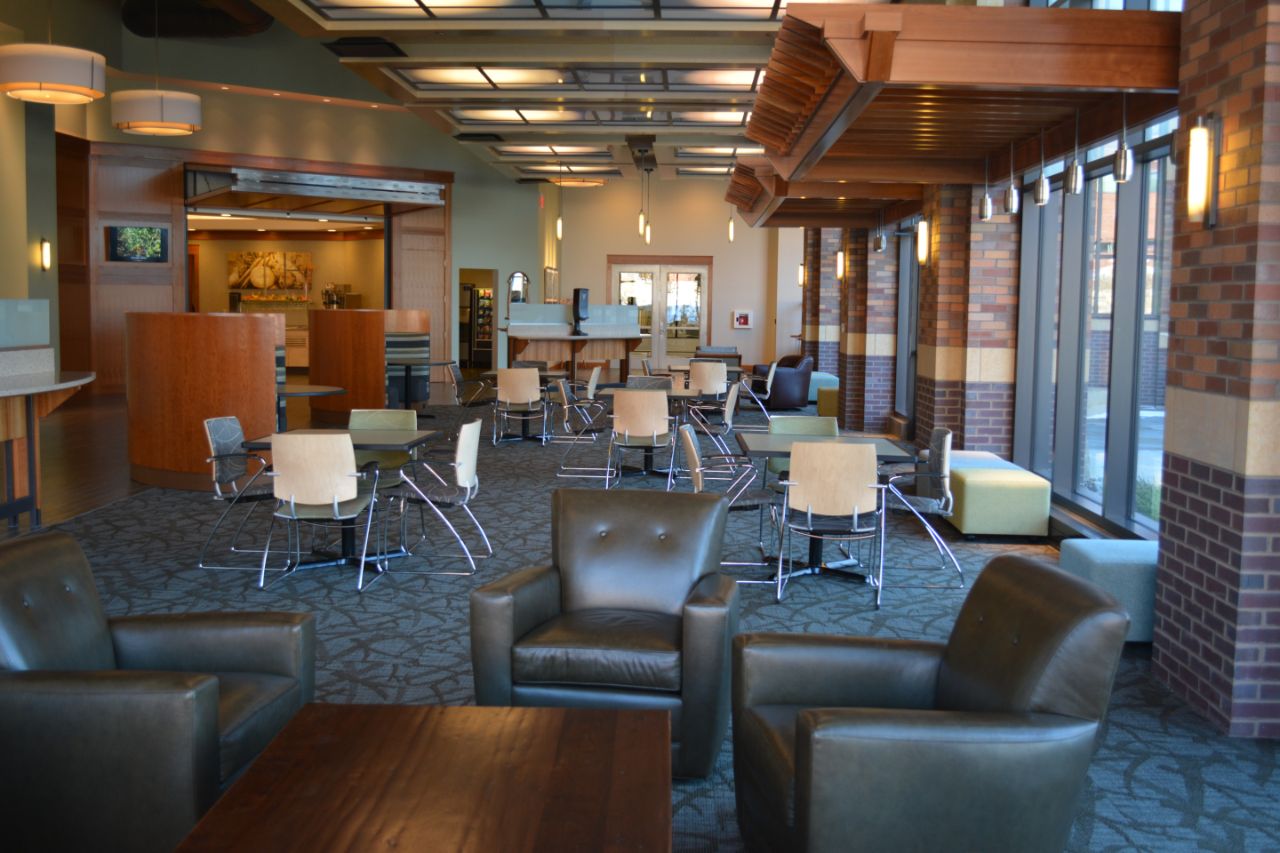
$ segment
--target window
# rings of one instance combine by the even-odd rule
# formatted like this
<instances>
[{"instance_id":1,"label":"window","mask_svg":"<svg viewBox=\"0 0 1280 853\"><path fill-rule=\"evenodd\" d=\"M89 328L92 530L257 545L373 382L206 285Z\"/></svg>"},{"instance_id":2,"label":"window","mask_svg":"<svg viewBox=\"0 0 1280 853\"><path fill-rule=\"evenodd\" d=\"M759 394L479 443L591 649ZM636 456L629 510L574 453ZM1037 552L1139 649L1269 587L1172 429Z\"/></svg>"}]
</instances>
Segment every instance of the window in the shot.
<instances>
[{"instance_id":1,"label":"window","mask_svg":"<svg viewBox=\"0 0 1280 853\"><path fill-rule=\"evenodd\" d=\"M1115 265L1116 216L1116 183L1108 173L1087 182L1085 192L1086 242L1084 246L1086 275L1085 300L1089 310L1082 312L1080 381L1077 405L1079 447L1078 452L1075 492L1101 503L1105 467L1111 344L1111 326Z\"/></svg>"},{"instance_id":2,"label":"window","mask_svg":"<svg viewBox=\"0 0 1280 853\"><path fill-rule=\"evenodd\" d=\"M909 422L914 422L914 411L917 359L919 267L915 252L914 228L903 229L898 238L898 290L894 410Z\"/></svg>"}]
</instances>

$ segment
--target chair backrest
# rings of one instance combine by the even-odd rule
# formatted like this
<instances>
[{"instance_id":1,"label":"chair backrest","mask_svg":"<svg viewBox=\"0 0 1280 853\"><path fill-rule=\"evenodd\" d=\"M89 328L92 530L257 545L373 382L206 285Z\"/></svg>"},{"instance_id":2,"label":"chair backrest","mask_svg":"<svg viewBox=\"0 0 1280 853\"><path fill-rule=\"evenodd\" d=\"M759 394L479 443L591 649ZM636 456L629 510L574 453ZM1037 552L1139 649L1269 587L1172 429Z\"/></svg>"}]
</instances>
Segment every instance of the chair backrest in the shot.
<instances>
[{"instance_id":1,"label":"chair backrest","mask_svg":"<svg viewBox=\"0 0 1280 853\"><path fill-rule=\"evenodd\" d=\"M454 398L455 405L462 405L463 401L461 395L461 390L465 381L457 361L452 361L448 366L450 382Z\"/></svg>"},{"instance_id":2,"label":"chair backrest","mask_svg":"<svg viewBox=\"0 0 1280 853\"><path fill-rule=\"evenodd\" d=\"M700 394L718 395L725 393L727 384L727 367L723 361L701 361L691 360L689 375L689 390L695 390Z\"/></svg>"},{"instance_id":3,"label":"chair backrest","mask_svg":"<svg viewBox=\"0 0 1280 853\"><path fill-rule=\"evenodd\" d=\"M552 494L552 561L560 572L562 609L567 612L601 608L680 614L691 589L703 576L719 570L727 505L718 495L628 490L611 491L560 489Z\"/></svg>"},{"instance_id":4,"label":"chair backrest","mask_svg":"<svg viewBox=\"0 0 1280 853\"><path fill-rule=\"evenodd\" d=\"M796 434L829 436L834 437L839 435L839 428L837 419L833 417L798 415L775 415L769 420L768 431L773 434ZM776 474L789 469L788 461L784 458L768 459L768 470Z\"/></svg>"},{"instance_id":5,"label":"chair backrest","mask_svg":"<svg viewBox=\"0 0 1280 853\"><path fill-rule=\"evenodd\" d=\"M548 370L548 362L537 360L515 360L512 365L513 368L533 368L539 370Z\"/></svg>"},{"instance_id":6,"label":"chair backrest","mask_svg":"<svg viewBox=\"0 0 1280 853\"><path fill-rule=\"evenodd\" d=\"M614 394L614 423L613 428L615 433L634 436L666 435L669 431L668 414L669 410L667 393L661 390L639 389L617 389Z\"/></svg>"},{"instance_id":7,"label":"chair backrest","mask_svg":"<svg viewBox=\"0 0 1280 853\"><path fill-rule=\"evenodd\" d=\"M541 392L539 372L537 368L500 368L497 372L497 387L496 398L500 403L515 404L536 404L540 398Z\"/></svg>"},{"instance_id":8,"label":"chair backrest","mask_svg":"<svg viewBox=\"0 0 1280 853\"><path fill-rule=\"evenodd\" d=\"M325 505L355 498L357 494L356 464L351 436L345 433L326 433L300 431L274 435L270 438L274 474L274 496L279 499L307 505Z\"/></svg>"},{"instance_id":9,"label":"chair backrest","mask_svg":"<svg viewBox=\"0 0 1280 853\"><path fill-rule=\"evenodd\" d=\"M730 385L724 401L722 434L727 436L732 432L733 426L733 422L736 411L740 388L740 384L736 382Z\"/></svg>"},{"instance_id":10,"label":"chair backrest","mask_svg":"<svg viewBox=\"0 0 1280 853\"><path fill-rule=\"evenodd\" d=\"M778 361L775 360L771 363L768 371L766 375L765 388L765 395L766 399L771 392L776 373L778 366Z\"/></svg>"},{"instance_id":11,"label":"chair backrest","mask_svg":"<svg viewBox=\"0 0 1280 853\"><path fill-rule=\"evenodd\" d=\"M594 400L599 381L601 374L601 367L597 365L592 368L586 389L585 398L589 400Z\"/></svg>"},{"instance_id":12,"label":"chair backrest","mask_svg":"<svg viewBox=\"0 0 1280 853\"><path fill-rule=\"evenodd\" d=\"M673 388L671 376L645 376L628 376L626 383L626 387L630 389L655 389L669 391Z\"/></svg>"},{"instance_id":13,"label":"chair backrest","mask_svg":"<svg viewBox=\"0 0 1280 853\"><path fill-rule=\"evenodd\" d=\"M234 483L247 474L247 466L243 448L244 436L241 424L235 416L205 419L204 426L211 456L234 455L234 459L216 460L212 463L212 480L220 486Z\"/></svg>"},{"instance_id":14,"label":"chair backrest","mask_svg":"<svg viewBox=\"0 0 1280 853\"><path fill-rule=\"evenodd\" d=\"M116 668L116 661L108 624L87 562L77 542L65 533L47 533L15 539L0 545L0 671L53 670L99 670Z\"/></svg>"},{"instance_id":15,"label":"chair backrest","mask_svg":"<svg viewBox=\"0 0 1280 853\"><path fill-rule=\"evenodd\" d=\"M959 613L944 654L937 681L936 705L939 709L984 712L1046 712L1100 721L1103 717L1128 628L1128 616L1121 605L1097 586L1064 572L1047 562L1017 555L1004 555L990 561L976 580Z\"/></svg>"},{"instance_id":16,"label":"chair backrest","mask_svg":"<svg viewBox=\"0 0 1280 853\"><path fill-rule=\"evenodd\" d=\"M877 461L874 445L832 442L798 442L792 446L790 465L788 505L792 511L817 515L850 517L876 512L880 492L875 487L877 480Z\"/></svg>"},{"instance_id":17,"label":"chair backrest","mask_svg":"<svg viewBox=\"0 0 1280 853\"><path fill-rule=\"evenodd\" d=\"M575 399L569 388L567 379L561 378L555 380L549 387L551 401L555 404L561 406L565 413L566 421L567 419L567 412L569 407Z\"/></svg>"},{"instance_id":18,"label":"chair backrest","mask_svg":"<svg viewBox=\"0 0 1280 853\"><path fill-rule=\"evenodd\" d=\"M938 500L943 513L951 512L953 500L950 488L950 458L952 439L952 431L946 428L933 428L930 438L929 455L926 467L930 477L919 479L917 487L917 494L923 493Z\"/></svg>"},{"instance_id":19,"label":"chair backrest","mask_svg":"<svg viewBox=\"0 0 1280 853\"><path fill-rule=\"evenodd\" d=\"M477 462L482 423L479 418L463 425L459 429L455 454L455 481L460 488L473 489L478 485Z\"/></svg>"},{"instance_id":20,"label":"chair backrest","mask_svg":"<svg viewBox=\"0 0 1280 853\"><path fill-rule=\"evenodd\" d=\"M692 425L684 424L679 427L680 440L686 466L689 470L693 491L698 494L704 490L704 477L701 470L702 466L700 450L696 431Z\"/></svg>"},{"instance_id":21,"label":"chair backrest","mask_svg":"<svg viewBox=\"0 0 1280 853\"><path fill-rule=\"evenodd\" d=\"M642 372L644 376L652 376L653 373L652 368L652 364L650 359L641 359Z\"/></svg>"},{"instance_id":22,"label":"chair backrest","mask_svg":"<svg viewBox=\"0 0 1280 853\"><path fill-rule=\"evenodd\" d=\"M803 369L807 362L811 366L813 362L812 356L801 354L794 354L780 357L776 363L777 367L796 369Z\"/></svg>"},{"instance_id":23,"label":"chair backrest","mask_svg":"<svg viewBox=\"0 0 1280 853\"><path fill-rule=\"evenodd\" d=\"M417 430L417 412L411 409L352 409L349 416L348 429L353 430Z\"/></svg>"}]
</instances>

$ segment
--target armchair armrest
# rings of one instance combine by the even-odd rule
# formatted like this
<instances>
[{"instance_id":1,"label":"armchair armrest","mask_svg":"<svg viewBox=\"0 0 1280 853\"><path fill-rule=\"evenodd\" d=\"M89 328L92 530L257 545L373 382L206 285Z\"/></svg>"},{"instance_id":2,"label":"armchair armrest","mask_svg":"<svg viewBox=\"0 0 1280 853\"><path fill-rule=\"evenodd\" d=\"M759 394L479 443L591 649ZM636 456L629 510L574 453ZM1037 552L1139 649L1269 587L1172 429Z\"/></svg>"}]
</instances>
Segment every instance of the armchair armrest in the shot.
<instances>
[{"instance_id":1,"label":"armchair armrest","mask_svg":"<svg viewBox=\"0 0 1280 853\"><path fill-rule=\"evenodd\" d=\"M796 818L811 851L843 849L849 838L858 837L875 849L960 849L1061 850L1067 842L1077 799L1086 778L1098 725L1096 721L1050 714L862 709L812 709L799 712L796 730ZM910 797L920 815L946 816L936 820L904 820L900 811L884 805Z\"/></svg>"},{"instance_id":2,"label":"armchair armrest","mask_svg":"<svg viewBox=\"0 0 1280 853\"><path fill-rule=\"evenodd\" d=\"M681 745L681 765L694 767L708 765L718 750L727 728L730 709L728 700L731 671L731 643L738 626L738 585L734 579L720 572L714 572L701 578L685 601L682 614L682 729L677 735Z\"/></svg>"},{"instance_id":3,"label":"armchair armrest","mask_svg":"<svg viewBox=\"0 0 1280 853\"><path fill-rule=\"evenodd\" d=\"M781 704L819 707L929 708L933 704L938 671L944 646L931 642L808 634L743 634L734 639L733 660L734 712L756 705Z\"/></svg>"},{"instance_id":4,"label":"armchair armrest","mask_svg":"<svg viewBox=\"0 0 1280 853\"><path fill-rule=\"evenodd\" d=\"M206 612L198 613L119 617L108 621L119 668L127 670L163 670L179 672L250 672L279 675L299 679L303 703L312 701L314 694L315 646L315 620L311 614L271 612Z\"/></svg>"},{"instance_id":5,"label":"armchair armrest","mask_svg":"<svg viewBox=\"0 0 1280 853\"><path fill-rule=\"evenodd\" d=\"M472 591L470 598L470 636L477 705L505 706L511 703L512 677L511 659L514 643L535 627L557 616L561 610L561 588L559 570L550 566L526 568Z\"/></svg>"},{"instance_id":6,"label":"armchair armrest","mask_svg":"<svg viewBox=\"0 0 1280 853\"><path fill-rule=\"evenodd\" d=\"M217 797L219 789L218 690L216 678L198 674L107 670L86 672L0 672L0 754L5 755L6 772L0 775L0 796L13 820L7 821L5 845L15 850L62 849L173 849Z\"/></svg>"}]
</instances>

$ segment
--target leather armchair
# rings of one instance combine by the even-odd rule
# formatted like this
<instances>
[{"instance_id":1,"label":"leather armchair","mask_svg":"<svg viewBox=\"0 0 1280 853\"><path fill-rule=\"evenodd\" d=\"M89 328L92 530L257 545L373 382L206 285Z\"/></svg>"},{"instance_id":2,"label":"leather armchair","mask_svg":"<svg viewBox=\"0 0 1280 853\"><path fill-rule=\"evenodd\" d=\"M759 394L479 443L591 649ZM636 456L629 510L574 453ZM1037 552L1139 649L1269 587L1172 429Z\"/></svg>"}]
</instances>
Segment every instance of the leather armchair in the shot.
<instances>
[{"instance_id":1,"label":"leather armchair","mask_svg":"<svg viewBox=\"0 0 1280 853\"><path fill-rule=\"evenodd\" d=\"M223 791L314 693L314 620L310 615L290 613L204 613L106 618L83 552L70 536L57 533L22 538L0 547L0 755L0 812L6 816L4 846L16 850L168 851L174 847Z\"/></svg>"},{"instance_id":2,"label":"leather armchair","mask_svg":"<svg viewBox=\"0 0 1280 853\"><path fill-rule=\"evenodd\" d=\"M727 504L719 495L561 489L554 492L552 507L552 565L524 569L472 592L470 628L476 695L478 705L656 709L671 712L673 775L698 778L709 774L726 733L729 715L730 642L737 629L737 584L719 571Z\"/></svg>"},{"instance_id":3,"label":"leather armchair","mask_svg":"<svg viewBox=\"0 0 1280 853\"><path fill-rule=\"evenodd\" d=\"M815 635L749 634L735 638L733 699L735 787L739 825L749 851L938 850L1060 851L1064 848L1105 711L1127 629L1128 615L1110 595L1046 563L1016 555L993 559L974 584L947 643Z\"/></svg>"},{"instance_id":4,"label":"leather armchair","mask_svg":"<svg viewBox=\"0 0 1280 853\"><path fill-rule=\"evenodd\" d=\"M809 401L809 386L814 366L813 357L806 355L789 355L778 359L777 366L770 394L763 402L769 410L795 409L807 406ZM768 375L769 364L753 366L753 375L764 377Z\"/></svg>"}]
</instances>

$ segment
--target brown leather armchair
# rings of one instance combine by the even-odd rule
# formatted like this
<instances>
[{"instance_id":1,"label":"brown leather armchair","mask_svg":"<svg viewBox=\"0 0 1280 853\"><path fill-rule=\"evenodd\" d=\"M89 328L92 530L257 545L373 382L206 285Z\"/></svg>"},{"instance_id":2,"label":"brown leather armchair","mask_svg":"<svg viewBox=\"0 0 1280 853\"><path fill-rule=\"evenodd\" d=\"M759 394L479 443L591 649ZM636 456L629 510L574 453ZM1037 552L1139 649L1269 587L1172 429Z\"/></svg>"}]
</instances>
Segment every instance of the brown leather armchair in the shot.
<instances>
[{"instance_id":1,"label":"brown leather armchair","mask_svg":"<svg viewBox=\"0 0 1280 853\"><path fill-rule=\"evenodd\" d=\"M314 623L311 615L291 613L203 613L105 618L85 556L72 537L58 533L22 538L0 547L0 780L0 813L5 816L4 845L13 850L171 851L207 809L314 692Z\"/></svg>"},{"instance_id":2,"label":"brown leather armchair","mask_svg":"<svg viewBox=\"0 0 1280 853\"><path fill-rule=\"evenodd\" d=\"M766 407L771 411L776 410L802 408L809 404L809 386L814 366L813 357L806 355L788 355L778 359L774 378L769 395L764 401ZM768 376L769 364L754 365L753 375L763 377Z\"/></svg>"},{"instance_id":3,"label":"brown leather armchair","mask_svg":"<svg viewBox=\"0 0 1280 853\"><path fill-rule=\"evenodd\" d=\"M698 778L709 774L728 728L730 643L737 626L737 584L719 571L727 502L713 494L562 489L554 492L552 508L552 565L524 569L471 592L471 648L478 705L654 709L671 711L673 775Z\"/></svg>"},{"instance_id":4,"label":"brown leather armchair","mask_svg":"<svg viewBox=\"0 0 1280 853\"><path fill-rule=\"evenodd\" d=\"M751 851L932 850L1060 851L1065 846L1109 697L1129 621L1122 607L1105 592L1044 562L1016 555L993 559L974 584L947 643L815 635L747 634L734 639L734 764L738 822Z\"/></svg>"}]
</instances>

